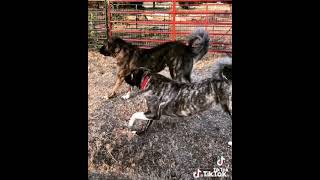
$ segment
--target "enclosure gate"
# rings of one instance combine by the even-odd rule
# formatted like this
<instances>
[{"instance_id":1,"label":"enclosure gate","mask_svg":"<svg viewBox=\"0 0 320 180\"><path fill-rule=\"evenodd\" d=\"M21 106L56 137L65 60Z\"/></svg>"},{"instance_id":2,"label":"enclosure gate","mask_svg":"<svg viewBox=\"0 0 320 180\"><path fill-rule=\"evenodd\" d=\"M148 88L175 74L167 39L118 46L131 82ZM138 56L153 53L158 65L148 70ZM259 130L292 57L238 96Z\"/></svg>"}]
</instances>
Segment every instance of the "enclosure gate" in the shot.
<instances>
[{"instance_id":1,"label":"enclosure gate","mask_svg":"<svg viewBox=\"0 0 320 180\"><path fill-rule=\"evenodd\" d=\"M90 33L95 30L96 34L100 34L95 38L96 44L101 45L104 40L113 36L118 36L129 42L130 42L143 48L150 48L167 41L180 40L186 42L188 35L195 29L199 27L203 27L209 32L210 38L210 44L209 53L232 53L232 0L155 0L105 0L105 9L107 12L105 17L101 16L98 21L108 22L104 24L104 28L93 28Z\"/></svg>"}]
</instances>

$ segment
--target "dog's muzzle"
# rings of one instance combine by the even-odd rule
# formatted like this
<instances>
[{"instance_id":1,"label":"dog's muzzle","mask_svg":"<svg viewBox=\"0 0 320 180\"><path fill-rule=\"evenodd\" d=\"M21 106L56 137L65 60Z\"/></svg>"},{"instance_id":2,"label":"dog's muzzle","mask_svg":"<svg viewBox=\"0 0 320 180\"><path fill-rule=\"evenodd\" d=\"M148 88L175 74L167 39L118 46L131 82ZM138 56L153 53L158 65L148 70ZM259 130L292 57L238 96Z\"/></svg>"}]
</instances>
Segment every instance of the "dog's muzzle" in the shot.
<instances>
[{"instance_id":1,"label":"dog's muzzle","mask_svg":"<svg viewBox=\"0 0 320 180\"><path fill-rule=\"evenodd\" d=\"M105 45L104 45L100 48L99 52L101 52L99 53L105 56L110 56L110 55L107 50Z\"/></svg>"}]
</instances>

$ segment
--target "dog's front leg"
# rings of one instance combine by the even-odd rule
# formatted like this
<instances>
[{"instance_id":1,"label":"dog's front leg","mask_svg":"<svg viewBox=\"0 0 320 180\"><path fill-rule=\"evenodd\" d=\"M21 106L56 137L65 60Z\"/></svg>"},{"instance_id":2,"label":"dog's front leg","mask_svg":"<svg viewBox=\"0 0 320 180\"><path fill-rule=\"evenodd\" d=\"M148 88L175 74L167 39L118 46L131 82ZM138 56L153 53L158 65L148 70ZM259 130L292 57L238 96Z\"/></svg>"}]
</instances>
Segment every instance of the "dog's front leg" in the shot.
<instances>
[{"instance_id":1,"label":"dog's front leg","mask_svg":"<svg viewBox=\"0 0 320 180\"><path fill-rule=\"evenodd\" d=\"M131 129L135 121L135 120L139 119L140 120L152 120L148 118L147 118L144 112L137 112L133 114L130 119L128 125L129 128Z\"/></svg>"},{"instance_id":2,"label":"dog's front leg","mask_svg":"<svg viewBox=\"0 0 320 180\"><path fill-rule=\"evenodd\" d=\"M108 98L112 98L115 94L115 93L119 88L123 82L124 81L124 77L120 77L118 76L117 80L114 87L113 88L111 92L108 96Z\"/></svg>"},{"instance_id":3,"label":"dog's front leg","mask_svg":"<svg viewBox=\"0 0 320 180\"><path fill-rule=\"evenodd\" d=\"M148 120L148 121L144 129L135 133L138 135L141 135L147 132L147 131L153 122L155 120L159 120L161 116L162 111L164 106L164 103L160 103L158 107L157 105L158 108L152 108L154 109L156 113L152 113L152 111L150 111L150 110L144 113L144 116L148 119L150 119L152 120Z\"/></svg>"},{"instance_id":4,"label":"dog's front leg","mask_svg":"<svg viewBox=\"0 0 320 180\"><path fill-rule=\"evenodd\" d=\"M133 89L133 86L130 86L128 92L127 91L126 95L122 96L122 99L126 99L125 100L130 98L132 93L131 93Z\"/></svg>"},{"instance_id":5,"label":"dog's front leg","mask_svg":"<svg viewBox=\"0 0 320 180\"><path fill-rule=\"evenodd\" d=\"M140 135L141 135L145 133L146 131L147 133L147 131L151 125L154 120L148 120L148 121L145 128L141 131L139 131L135 134Z\"/></svg>"},{"instance_id":6,"label":"dog's front leg","mask_svg":"<svg viewBox=\"0 0 320 180\"><path fill-rule=\"evenodd\" d=\"M149 119L144 129L140 131L139 131L135 134L140 135L146 133L149 128L153 122L155 120L159 120L161 118L162 112L164 108L166 105L166 103L164 102L158 104L158 103L155 104L150 106L151 102L149 100L148 107L148 111L143 114L147 117L145 118L151 119L150 121Z\"/></svg>"},{"instance_id":7,"label":"dog's front leg","mask_svg":"<svg viewBox=\"0 0 320 180\"><path fill-rule=\"evenodd\" d=\"M146 111L148 112L138 112L133 114L130 119L128 125L129 129L131 129L134 124L135 120L139 119L140 120L146 120L148 121L145 128L143 130L136 132L137 131L132 131L134 132L138 135L140 135L146 132L147 130L151 125L153 121L152 115L151 111Z\"/></svg>"}]
</instances>

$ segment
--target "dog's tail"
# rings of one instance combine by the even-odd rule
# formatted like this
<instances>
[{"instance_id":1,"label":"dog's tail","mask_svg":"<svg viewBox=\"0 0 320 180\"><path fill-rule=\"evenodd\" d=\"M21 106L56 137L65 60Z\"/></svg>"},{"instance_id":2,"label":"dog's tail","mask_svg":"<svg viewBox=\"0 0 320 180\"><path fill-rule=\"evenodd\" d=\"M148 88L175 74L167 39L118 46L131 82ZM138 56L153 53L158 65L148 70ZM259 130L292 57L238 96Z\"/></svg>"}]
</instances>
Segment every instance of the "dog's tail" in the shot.
<instances>
[{"instance_id":1,"label":"dog's tail","mask_svg":"<svg viewBox=\"0 0 320 180\"><path fill-rule=\"evenodd\" d=\"M189 47L191 48L194 55L195 55L194 60L194 62L196 62L202 58L208 51L210 38L208 32L203 28L197 28L197 29L193 31L189 38L188 43Z\"/></svg>"},{"instance_id":2,"label":"dog's tail","mask_svg":"<svg viewBox=\"0 0 320 180\"><path fill-rule=\"evenodd\" d=\"M232 80L232 58L227 56L222 58L221 58L216 61L213 67L213 78L218 79L223 79L223 76L225 76L228 80Z\"/></svg>"}]
</instances>

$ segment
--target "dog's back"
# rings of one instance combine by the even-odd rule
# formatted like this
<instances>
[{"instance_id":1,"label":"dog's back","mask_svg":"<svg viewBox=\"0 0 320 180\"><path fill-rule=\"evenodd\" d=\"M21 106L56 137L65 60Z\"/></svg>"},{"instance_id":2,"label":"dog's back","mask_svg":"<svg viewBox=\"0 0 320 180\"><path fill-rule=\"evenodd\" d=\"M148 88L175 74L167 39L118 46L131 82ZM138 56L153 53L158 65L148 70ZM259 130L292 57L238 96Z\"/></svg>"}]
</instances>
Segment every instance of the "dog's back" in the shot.
<instances>
[{"instance_id":1,"label":"dog's back","mask_svg":"<svg viewBox=\"0 0 320 180\"><path fill-rule=\"evenodd\" d=\"M137 59L137 64L141 67L145 67L149 69L153 72L158 72L162 71L167 65L170 68L174 68L177 63L177 61L183 61L184 57L191 57L192 53L188 46L187 46L181 42L177 41L173 41L175 42L167 42L156 47L149 49L148 49L141 51L139 59ZM192 63L192 61L189 62Z\"/></svg>"},{"instance_id":2,"label":"dog's back","mask_svg":"<svg viewBox=\"0 0 320 180\"><path fill-rule=\"evenodd\" d=\"M190 116L197 113L209 109L213 104L214 108L216 105L220 106L221 101L227 101L220 97L226 97L229 95L225 95L225 89L229 88L229 85L224 82L224 81L213 78L207 79L197 83L183 83L176 81L168 80L167 78L159 77L162 75L155 74L153 77L153 82L150 82L152 87L151 92L146 93L147 95L156 96L160 100L163 107L160 112L162 115L175 116Z\"/></svg>"}]
</instances>

